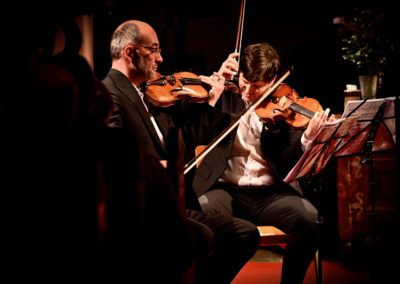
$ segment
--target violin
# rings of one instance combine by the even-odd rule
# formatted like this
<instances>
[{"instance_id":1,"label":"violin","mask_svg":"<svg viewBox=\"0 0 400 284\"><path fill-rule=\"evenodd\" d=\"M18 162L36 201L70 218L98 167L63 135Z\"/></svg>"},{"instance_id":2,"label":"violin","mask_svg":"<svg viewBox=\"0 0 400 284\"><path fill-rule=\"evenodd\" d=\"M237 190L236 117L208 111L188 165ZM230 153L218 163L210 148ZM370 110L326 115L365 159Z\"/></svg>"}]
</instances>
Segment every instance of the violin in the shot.
<instances>
[{"instance_id":1,"label":"violin","mask_svg":"<svg viewBox=\"0 0 400 284\"><path fill-rule=\"evenodd\" d=\"M232 121L228 127L224 131L214 138L212 142L208 145L197 155L188 163L184 166L184 174L186 174L196 165L200 163L209 152L213 149L231 132L239 125L241 118L246 115L250 112L255 110L258 106L268 98L277 88L290 74L290 70L287 70L274 84L251 105L247 109L243 110L240 116L238 116L236 120Z\"/></svg>"},{"instance_id":2,"label":"violin","mask_svg":"<svg viewBox=\"0 0 400 284\"><path fill-rule=\"evenodd\" d=\"M260 117L263 122L273 124L279 120L283 120L295 129L302 129L306 127L309 121L313 116L316 111L322 110L322 107L316 99L305 97L301 98L296 91L286 84L281 83L271 95L265 100L259 104L255 110L256 114Z\"/></svg>"},{"instance_id":3,"label":"violin","mask_svg":"<svg viewBox=\"0 0 400 284\"><path fill-rule=\"evenodd\" d=\"M165 76L160 75L157 79L141 83L140 87L141 91L147 95L147 99L153 104L159 107L167 107L172 105L179 100L186 100L197 103L205 102L208 98L209 94L210 86L202 82L200 78L195 73L184 71ZM239 93L238 83L234 81L226 81L223 89Z\"/></svg>"}]
</instances>

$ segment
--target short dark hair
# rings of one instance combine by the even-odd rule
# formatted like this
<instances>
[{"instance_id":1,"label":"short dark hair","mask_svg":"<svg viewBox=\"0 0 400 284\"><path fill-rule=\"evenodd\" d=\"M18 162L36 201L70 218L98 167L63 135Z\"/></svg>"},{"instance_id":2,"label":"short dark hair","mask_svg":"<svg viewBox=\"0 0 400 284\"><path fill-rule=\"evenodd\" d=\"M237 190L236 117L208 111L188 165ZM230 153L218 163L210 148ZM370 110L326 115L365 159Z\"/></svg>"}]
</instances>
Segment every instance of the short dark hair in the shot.
<instances>
[{"instance_id":1,"label":"short dark hair","mask_svg":"<svg viewBox=\"0 0 400 284\"><path fill-rule=\"evenodd\" d=\"M240 62L240 70L243 74L244 78L250 82L265 81L269 82L273 80L277 74L280 67L280 59L278 54L275 48L268 44L269 43L264 42L250 45L245 48L242 54Z\"/></svg>"}]
</instances>

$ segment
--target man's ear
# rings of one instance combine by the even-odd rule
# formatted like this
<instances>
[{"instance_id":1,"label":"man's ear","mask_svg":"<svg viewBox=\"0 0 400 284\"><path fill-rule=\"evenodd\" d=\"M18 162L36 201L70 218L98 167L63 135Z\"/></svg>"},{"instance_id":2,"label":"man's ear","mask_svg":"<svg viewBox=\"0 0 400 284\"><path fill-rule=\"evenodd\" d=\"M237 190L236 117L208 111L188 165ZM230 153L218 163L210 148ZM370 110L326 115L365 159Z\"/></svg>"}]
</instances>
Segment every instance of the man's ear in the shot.
<instances>
[{"instance_id":1,"label":"man's ear","mask_svg":"<svg viewBox=\"0 0 400 284\"><path fill-rule=\"evenodd\" d=\"M127 55L127 56L131 58L131 60L134 60L135 52L135 50L137 54L138 50L133 47L127 47L125 51Z\"/></svg>"}]
</instances>

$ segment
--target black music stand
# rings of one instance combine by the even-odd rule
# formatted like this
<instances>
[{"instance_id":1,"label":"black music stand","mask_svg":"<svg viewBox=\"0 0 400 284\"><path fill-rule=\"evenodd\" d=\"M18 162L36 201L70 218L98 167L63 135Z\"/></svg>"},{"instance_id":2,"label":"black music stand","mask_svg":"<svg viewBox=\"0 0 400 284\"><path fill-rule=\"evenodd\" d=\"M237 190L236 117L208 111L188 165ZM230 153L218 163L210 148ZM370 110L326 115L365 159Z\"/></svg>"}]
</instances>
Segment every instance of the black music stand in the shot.
<instances>
[{"instance_id":1,"label":"black music stand","mask_svg":"<svg viewBox=\"0 0 400 284\"><path fill-rule=\"evenodd\" d=\"M358 101L349 101L342 117L334 122L327 122L323 125L302 156L283 181L289 182L289 183L300 178L313 176L320 173L325 167L332 157L356 155L365 154L370 151L374 152L394 148L396 143L395 140L395 125L394 102L394 97L390 98ZM367 145L370 148L366 149Z\"/></svg>"},{"instance_id":2,"label":"black music stand","mask_svg":"<svg viewBox=\"0 0 400 284\"><path fill-rule=\"evenodd\" d=\"M343 118L333 122L329 122L325 123L307 148L298 162L285 178L284 181L290 183L298 179L309 178L313 178L323 170L331 158L343 143L343 139L347 138L351 129L357 122L357 117L351 117L349 118ZM322 218L320 211L321 189L321 183L318 181L316 188L317 202L316 206L318 214L317 224L318 228L317 244L318 248L317 263L318 261L317 281L319 284L323 284L323 272L322 259L320 251Z\"/></svg>"},{"instance_id":3,"label":"black music stand","mask_svg":"<svg viewBox=\"0 0 400 284\"><path fill-rule=\"evenodd\" d=\"M329 161L335 154L350 138L349 136L351 131L357 123L357 117L350 117L348 118L342 118L333 122L328 122L323 125L316 136L311 142L299 160L286 177L284 181L289 183L295 180L302 178L311 177L321 172L325 167Z\"/></svg>"},{"instance_id":4,"label":"black music stand","mask_svg":"<svg viewBox=\"0 0 400 284\"><path fill-rule=\"evenodd\" d=\"M300 178L308 178L313 177L321 172L329 162L331 158L336 156L357 155L364 154L363 164L371 164L370 171L374 171L371 155L373 151L389 149L395 146L394 97L385 99L358 101L350 101L347 105L343 117L335 122L329 122L325 123L305 151L299 161L289 173L284 181L289 183ZM318 254L319 262L318 283L322 283L322 264L320 254ZM373 200L372 212L375 214L375 188L371 189ZM319 202L317 202L318 218L319 228L322 223L319 207ZM321 193L321 187L317 186L317 195L319 200ZM373 218L373 237L375 236L375 221ZM320 243L320 234L318 237L318 247ZM375 180L369 184L374 185Z\"/></svg>"},{"instance_id":5,"label":"black music stand","mask_svg":"<svg viewBox=\"0 0 400 284\"><path fill-rule=\"evenodd\" d=\"M396 146L395 123L395 97L389 97L391 98L380 99L349 101L347 104L342 117L357 117L357 123L356 127L350 130L350 136L353 139L346 141L341 145L340 149L335 154L335 156L345 156L369 154L375 152L394 148Z\"/></svg>"}]
</instances>

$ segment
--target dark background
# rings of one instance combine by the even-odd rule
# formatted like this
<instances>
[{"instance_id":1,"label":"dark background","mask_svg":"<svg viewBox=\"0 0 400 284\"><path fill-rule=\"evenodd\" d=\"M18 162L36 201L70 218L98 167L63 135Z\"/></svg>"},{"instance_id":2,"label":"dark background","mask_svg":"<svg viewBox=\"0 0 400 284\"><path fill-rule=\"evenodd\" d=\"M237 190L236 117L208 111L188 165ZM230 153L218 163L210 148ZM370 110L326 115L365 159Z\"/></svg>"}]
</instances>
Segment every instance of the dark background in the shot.
<instances>
[{"instance_id":1,"label":"dark background","mask_svg":"<svg viewBox=\"0 0 400 284\"><path fill-rule=\"evenodd\" d=\"M11 33L12 37L4 36L3 47L8 49L3 54L4 61L8 59L12 62L3 66L21 70L21 65L15 59L24 61L28 56L27 47L42 41L45 37L44 28L48 20L59 22L73 18L77 15L89 14L93 16L94 42L94 73L101 80L110 68L109 43L111 34L119 24L130 19L146 21L154 27L158 33L164 61L160 68L162 75L182 71L191 71L197 74L210 75L213 71L217 71L228 55L235 50L241 0L203 0L199 1L165 0L138 1L126 0L103 0L93 1L61 0L52 4L36 2L3 10L15 20L2 25L3 29ZM247 0L243 29L242 48L253 43L266 41L275 46L280 54L283 72L288 66L293 66L293 71L286 81L299 95L317 99L324 108L330 107L333 113L342 113L344 100L343 93L346 84L358 84L358 74L354 67L343 61L340 51L341 46L333 20L336 16L349 16L355 7L375 9L384 13L389 32L393 37L397 50L379 87L377 97L386 97L399 95L397 83L399 77L398 64L398 32L396 20L396 9L385 1L358 1L354 0L322 1L281 1ZM325 220L324 229L324 238L325 248L331 254L338 253L335 243L337 239L336 168L335 164L330 164L322 176L323 189L320 207ZM9 70L10 78L18 82L12 86L18 87L24 80L23 76L16 76Z\"/></svg>"},{"instance_id":2,"label":"dark background","mask_svg":"<svg viewBox=\"0 0 400 284\"><path fill-rule=\"evenodd\" d=\"M354 7L372 8L383 12L391 33L395 34L394 21L394 9L384 1L357 1L353 0L323 1L281 1L247 0L246 4L242 40L242 49L249 44L265 41L276 47L281 57L283 71L292 65L293 71L286 81L300 95L317 99L324 108L329 107L337 114L343 111L343 92L346 84L358 84L358 74L351 65L342 60L340 52L340 41L336 33L336 27L333 23L333 17L350 15ZM138 19L150 23L158 33L164 61L160 68L160 73L167 74L182 71L191 71L197 74L210 74L218 69L229 53L235 50L241 1L237 0L216 1L218 0L188 1L174 0L166 1L158 0L137 2L124 0L110 0L93 7L94 23L94 71L99 78L104 77L110 66L108 45L111 33L122 22L129 19ZM378 97L393 96L396 89L392 80L399 75L393 68L384 77L378 91Z\"/></svg>"},{"instance_id":3,"label":"dark background","mask_svg":"<svg viewBox=\"0 0 400 284\"><path fill-rule=\"evenodd\" d=\"M357 1L353 0L323 1L281 1L247 0L242 37L242 49L249 44L265 41L276 47L281 57L282 71L293 65L293 71L286 81L299 95L317 99L324 108L330 107L333 113L342 113L344 104L343 90L346 84L358 84L358 74L354 67L342 60L340 40L337 35L337 28L333 23L334 16L350 16L354 8L371 8L384 13L389 32L396 41L395 9L384 1ZM161 74L170 74L174 72L185 71L208 75L217 70L228 55L235 50L241 2L240 0L219 1L215 0L189 1L174 0L168 1L157 0L134 3L133 1L113 0L97 7L93 10L94 22L94 71L99 78L103 78L110 68L109 45L110 36L117 26L126 20L136 19L148 22L156 29L162 49L163 63L160 67ZM340 255L340 242L338 234L337 215L336 163L332 161L321 176L322 190L319 195L309 191L310 198L317 204L324 219L322 245L325 257ZM376 96L383 97L399 95L396 83L399 73L394 62L390 62L391 68L386 72Z\"/></svg>"},{"instance_id":4,"label":"dark background","mask_svg":"<svg viewBox=\"0 0 400 284\"><path fill-rule=\"evenodd\" d=\"M94 44L94 74L101 79L105 76L111 65L109 53L109 43L112 32L123 22L130 19L136 19L148 22L156 29L162 49L163 63L159 68L162 74L184 71L191 71L199 75L208 75L217 70L230 53L235 51L241 0L186 0L159 0L143 1L121 0L92 0L88 1L70 0L61 0L51 3L38 1L22 6L16 4L12 10L4 10L14 16L20 29L9 29L10 23L2 26L25 45L31 41L37 41L37 32L31 30L37 21L55 20L59 22L79 15L88 14L93 16ZM280 55L282 64L282 73L292 65L293 71L286 81L299 95L317 99L324 108L330 107L333 113L341 113L343 109L343 92L346 84L358 84L358 74L354 67L342 59L340 40L337 35L337 27L333 23L334 16L350 16L355 8L370 8L384 13L388 31L391 35L398 51L399 41L394 5L385 0L375 1L367 0L287 1L246 0L242 40L242 49L249 44L265 41L276 47ZM397 67L398 52L390 60L388 68L378 87L377 97L389 97L399 93L396 83L400 74Z\"/></svg>"}]
</instances>

